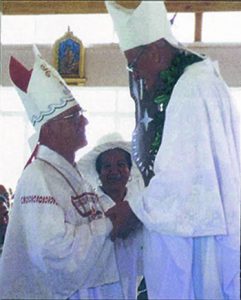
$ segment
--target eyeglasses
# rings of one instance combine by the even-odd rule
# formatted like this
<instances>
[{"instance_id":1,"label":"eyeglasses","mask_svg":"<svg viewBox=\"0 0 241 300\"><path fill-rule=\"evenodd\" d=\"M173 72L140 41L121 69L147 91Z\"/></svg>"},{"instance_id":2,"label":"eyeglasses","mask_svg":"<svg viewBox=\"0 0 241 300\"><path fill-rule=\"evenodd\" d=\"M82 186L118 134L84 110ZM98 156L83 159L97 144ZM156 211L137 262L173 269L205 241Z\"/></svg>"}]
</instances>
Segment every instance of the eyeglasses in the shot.
<instances>
[{"instance_id":1,"label":"eyeglasses","mask_svg":"<svg viewBox=\"0 0 241 300\"><path fill-rule=\"evenodd\" d=\"M64 116L61 118L51 119L55 121L70 119L76 119L83 115L83 114L87 111L81 108L80 110L73 113L69 115Z\"/></svg>"},{"instance_id":2,"label":"eyeglasses","mask_svg":"<svg viewBox=\"0 0 241 300\"><path fill-rule=\"evenodd\" d=\"M129 72L133 73L138 62L141 57L146 49L146 46L143 46L138 53L132 62L127 65L126 68Z\"/></svg>"},{"instance_id":3,"label":"eyeglasses","mask_svg":"<svg viewBox=\"0 0 241 300\"><path fill-rule=\"evenodd\" d=\"M83 115L83 114L87 111L82 109L69 115L63 117L62 119L64 119L77 118Z\"/></svg>"}]
</instances>

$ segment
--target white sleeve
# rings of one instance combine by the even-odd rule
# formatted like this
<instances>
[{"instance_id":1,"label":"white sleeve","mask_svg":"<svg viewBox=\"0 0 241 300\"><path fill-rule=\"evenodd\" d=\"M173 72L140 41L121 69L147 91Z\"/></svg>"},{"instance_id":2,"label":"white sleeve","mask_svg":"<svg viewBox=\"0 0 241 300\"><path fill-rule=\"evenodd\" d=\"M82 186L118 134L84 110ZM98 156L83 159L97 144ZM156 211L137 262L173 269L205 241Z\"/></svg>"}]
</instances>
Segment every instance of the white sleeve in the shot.
<instances>
[{"instance_id":1,"label":"white sleeve","mask_svg":"<svg viewBox=\"0 0 241 300\"><path fill-rule=\"evenodd\" d=\"M74 291L84 286L91 286L99 284L98 275L109 269L106 266L112 257L112 274L105 280L109 283L111 276L114 281L118 279L118 274L113 257L114 253L113 243L109 240L109 234L112 228L111 221L106 217L84 224L78 225L67 223L65 219L65 210L53 200L51 204L35 203L29 204L24 206L24 218L27 246L32 263L45 273L54 289L60 292L64 290ZM31 175L31 187L28 194L42 195L42 199L56 198L55 197L52 185L40 174ZM64 186L57 189L61 189L66 193ZM93 276L90 275L93 271ZM70 199L65 200L70 201Z\"/></svg>"}]
</instances>

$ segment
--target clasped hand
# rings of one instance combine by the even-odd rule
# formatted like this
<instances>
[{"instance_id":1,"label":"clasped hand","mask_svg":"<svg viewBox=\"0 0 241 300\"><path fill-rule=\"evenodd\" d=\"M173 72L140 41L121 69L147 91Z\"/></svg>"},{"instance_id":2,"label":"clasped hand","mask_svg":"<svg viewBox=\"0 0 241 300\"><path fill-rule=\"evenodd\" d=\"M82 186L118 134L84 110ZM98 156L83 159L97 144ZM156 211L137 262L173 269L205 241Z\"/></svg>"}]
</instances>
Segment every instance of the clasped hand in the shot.
<instances>
[{"instance_id":1,"label":"clasped hand","mask_svg":"<svg viewBox=\"0 0 241 300\"><path fill-rule=\"evenodd\" d=\"M132 231L137 227L140 222L131 209L128 202L126 201L121 201L111 208L105 213L107 217L109 217L113 225L113 228L110 235L112 241L113 241L117 238L121 238L123 239L127 238L131 231Z\"/></svg>"}]
</instances>

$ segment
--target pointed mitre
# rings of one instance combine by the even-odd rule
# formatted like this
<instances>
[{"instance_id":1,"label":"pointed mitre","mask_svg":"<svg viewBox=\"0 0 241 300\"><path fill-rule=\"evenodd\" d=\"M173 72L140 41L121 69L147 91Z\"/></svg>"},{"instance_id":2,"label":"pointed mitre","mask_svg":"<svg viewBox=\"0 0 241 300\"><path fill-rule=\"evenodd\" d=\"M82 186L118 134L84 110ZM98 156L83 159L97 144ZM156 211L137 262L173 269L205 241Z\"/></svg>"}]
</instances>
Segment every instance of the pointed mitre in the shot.
<instances>
[{"instance_id":1,"label":"pointed mitre","mask_svg":"<svg viewBox=\"0 0 241 300\"><path fill-rule=\"evenodd\" d=\"M142 1L140 5L135 9L128 9L120 5L114 1L105 1L107 9L113 19L114 27L116 31L119 38L119 43L122 50L123 51L154 42L162 38L166 40L175 47L179 48L179 43L172 34L170 21L168 20L166 8L163 1Z\"/></svg>"},{"instance_id":2,"label":"pointed mitre","mask_svg":"<svg viewBox=\"0 0 241 300\"><path fill-rule=\"evenodd\" d=\"M55 117L66 110L78 104L71 93L66 84L57 71L42 58L36 46L34 48L35 62L32 70L29 70L13 57L10 60L9 69L10 77L21 99L28 116L38 136L41 126L49 120Z\"/></svg>"}]
</instances>

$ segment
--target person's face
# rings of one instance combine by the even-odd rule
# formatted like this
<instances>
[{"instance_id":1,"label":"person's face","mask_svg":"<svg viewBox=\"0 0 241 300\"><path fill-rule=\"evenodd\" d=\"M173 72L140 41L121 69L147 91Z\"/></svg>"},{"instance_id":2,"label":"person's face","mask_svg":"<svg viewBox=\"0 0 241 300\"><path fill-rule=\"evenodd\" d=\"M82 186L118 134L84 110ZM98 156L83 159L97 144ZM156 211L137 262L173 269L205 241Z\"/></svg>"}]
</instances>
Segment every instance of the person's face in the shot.
<instances>
[{"instance_id":1,"label":"person's face","mask_svg":"<svg viewBox=\"0 0 241 300\"><path fill-rule=\"evenodd\" d=\"M160 72L166 70L170 66L172 59L172 53L170 46L166 43L164 39L161 39L153 43L147 45L141 46L127 50L124 53L126 57L127 61L127 68L132 74L135 80L143 79L144 83L144 87L148 90L151 90L155 88L155 85L158 81Z\"/></svg>"},{"instance_id":2,"label":"person's face","mask_svg":"<svg viewBox=\"0 0 241 300\"><path fill-rule=\"evenodd\" d=\"M127 183L128 179L130 175L130 170L124 152L118 149L111 149L104 153L101 158L101 166L100 173L99 177L103 187L107 189L116 188L124 189Z\"/></svg>"},{"instance_id":3,"label":"person's face","mask_svg":"<svg viewBox=\"0 0 241 300\"><path fill-rule=\"evenodd\" d=\"M127 60L127 70L132 73L132 75L136 81L137 80L143 79L144 81L144 85L147 90L149 90L153 88L157 78L159 71L158 73L157 65L154 58L150 53L150 48L147 46L140 46L142 47L138 47L125 51L125 55Z\"/></svg>"},{"instance_id":4,"label":"person's face","mask_svg":"<svg viewBox=\"0 0 241 300\"><path fill-rule=\"evenodd\" d=\"M50 125L55 133L55 137L59 140L58 143L63 149L65 146L73 151L76 151L81 148L87 145L87 142L85 128L88 123L87 118L83 115L84 111L79 105L73 107L51 120L51 124Z\"/></svg>"}]
</instances>

